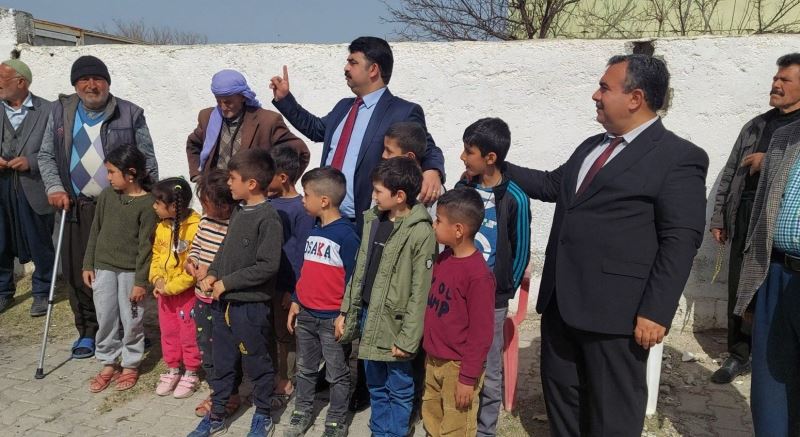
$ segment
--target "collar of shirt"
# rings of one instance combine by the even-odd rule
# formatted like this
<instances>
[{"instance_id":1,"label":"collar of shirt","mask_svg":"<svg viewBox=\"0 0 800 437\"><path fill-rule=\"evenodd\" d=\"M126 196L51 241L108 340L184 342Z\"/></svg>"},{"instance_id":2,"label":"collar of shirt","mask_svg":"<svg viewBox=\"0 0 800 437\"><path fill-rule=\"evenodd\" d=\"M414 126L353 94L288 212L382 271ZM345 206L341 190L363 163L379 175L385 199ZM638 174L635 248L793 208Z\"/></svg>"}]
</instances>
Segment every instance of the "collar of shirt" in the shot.
<instances>
[{"instance_id":1,"label":"collar of shirt","mask_svg":"<svg viewBox=\"0 0 800 437\"><path fill-rule=\"evenodd\" d=\"M7 101L3 100L3 104L5 107L6 111L14 112L16 113L21 112L25 109L33 109L32 96L29 92L27 96L23 102L20 108L14 108L8 105Z\"/></svg>"},{"instance_id":2,"label":"collar of shirt","mask_svg":"<svg viewBox=\"0 0 800 437\"><path fill-rule=\"evenodd\" d=\"M366 95L362 97L363 104L366 108L371 109L375 105L376 105L386 90L386 86L381 88Z\"/></svg>"},{"instance_id":3,"label":"collar of shirt","mask_svg":"<svg viewBox=\"0 0 800 437\"><path fill-rule=\"evenodd\" d=\"M624 141L625 145L632 143L641 133L653 124L659 119L659 115L653 118L638 126L622 136ZM606 132L606 139L603 141L605 142L616 137L616 136Z\"/></svg>"}]
</instances>

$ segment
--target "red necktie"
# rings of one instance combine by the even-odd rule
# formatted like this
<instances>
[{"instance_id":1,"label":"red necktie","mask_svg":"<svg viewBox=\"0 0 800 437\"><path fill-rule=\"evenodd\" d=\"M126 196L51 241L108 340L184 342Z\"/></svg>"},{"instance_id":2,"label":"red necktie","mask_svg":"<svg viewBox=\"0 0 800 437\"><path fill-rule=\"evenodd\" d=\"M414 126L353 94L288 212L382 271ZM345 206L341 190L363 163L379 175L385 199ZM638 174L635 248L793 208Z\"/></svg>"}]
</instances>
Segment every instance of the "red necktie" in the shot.
<instances>
[{"instance_id":1,"label":"red necktie","mask_svg":"<svg viewBox=\"0 0 800 437\"><path fill-rule=\"evenodd\" d=\"M334 156L331 162L331 166L340 170L342 169L346 154L348 145L350 140L359 108L363 101L361 97L357 97L354 101L352 106L349 112L338 141Z\"/></svg>"},{"instance_id":2,"label":"red necktie","mask_svg":"<svg viewBox=\"0 0 800 437\"><path fill-rule=\"evenodd\" d=\"M597 173L601 170L612 153L617 146L624 141L623 136L613 138L606 148L594 162L585 176L576 194L579 196L585 191Z\"/></svg>"}]
</instances>

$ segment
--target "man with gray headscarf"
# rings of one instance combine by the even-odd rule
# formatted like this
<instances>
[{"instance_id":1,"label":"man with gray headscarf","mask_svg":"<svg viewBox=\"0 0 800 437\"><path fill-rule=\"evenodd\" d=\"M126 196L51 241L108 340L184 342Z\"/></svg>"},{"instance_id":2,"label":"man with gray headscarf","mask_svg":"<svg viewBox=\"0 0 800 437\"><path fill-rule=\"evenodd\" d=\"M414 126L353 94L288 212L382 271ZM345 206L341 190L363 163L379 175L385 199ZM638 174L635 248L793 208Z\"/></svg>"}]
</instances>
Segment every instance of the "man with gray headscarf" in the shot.
<instances>
[{"instance_id":1,"label":"man with gray headscarf","mask_svg":"<svg viewBox=\"0 0 800 437\"><path fill-rule=\"evenodd\" d=\"M310 159L310 153L306 144L289 130L280 114L262 108L254 92L250 89L244 76L238 71L226 69L218 72L212 77L211 90L217 102L217 106L201 110L198 116L198 125L188 138L186 148L191 180L196 182L200 174L214 168L227 169L227 164L232 156L241 150L258 147L267 150L280 144L286 144L298 151L301 161L301 173L305 171Z\"/></svg>"},{"instance_id":2,"label":"man with gray headscarf","mask_svg":"<svg viewBox=\"0 0 800 437\"><path fill-rule=\"evenodd\" d=\"M33 260L35 267L32 277L32 290L33 300L30 310L31 317L46 315L48 297L55 253L52 242L54 216L45 194L37 159L51 105L50 102L32 94L29 89L33 77L30 68L18 59L10 59L0 64L0 96L5 110L0 127L0 314L13 304L15 291L14 274L14 261L15 257L22 263Z\"/></svg>"}]
</instances>

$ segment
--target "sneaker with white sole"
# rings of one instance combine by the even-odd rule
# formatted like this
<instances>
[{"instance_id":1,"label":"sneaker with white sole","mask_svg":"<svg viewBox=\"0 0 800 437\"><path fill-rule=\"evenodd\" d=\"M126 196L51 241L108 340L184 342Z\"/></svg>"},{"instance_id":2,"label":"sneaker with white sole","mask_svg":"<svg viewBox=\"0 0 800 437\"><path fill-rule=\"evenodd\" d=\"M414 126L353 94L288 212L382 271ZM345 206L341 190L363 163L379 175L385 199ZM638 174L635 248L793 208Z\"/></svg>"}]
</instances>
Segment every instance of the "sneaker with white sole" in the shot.
<instances>
[{"instance_id":1,"label":"sneaker with white sole","mask_svg":"<svg viewBox=\"0 0 800 437\"><path fill-rule=\"evenodd\" d=\"M192 396L197 389L199 384L199 378L195 375L188 376L184 375L185 376L181 376L179 381L174 389L173 397L177 399L182 399L187 398Z\"/></svg>"},{"instance_id":2,"label":"sneaker with white sole","mask_svg":"<svg viewBox=\"0 0 800 437\"><path fill-rule=\"evenodd\" d=\"M160 378L156 388L156 394L160 396L166 396L172 393L178 384L181 378L181 374L177 373L166 373L160 375Z\"/></svg>"}]
</instances>

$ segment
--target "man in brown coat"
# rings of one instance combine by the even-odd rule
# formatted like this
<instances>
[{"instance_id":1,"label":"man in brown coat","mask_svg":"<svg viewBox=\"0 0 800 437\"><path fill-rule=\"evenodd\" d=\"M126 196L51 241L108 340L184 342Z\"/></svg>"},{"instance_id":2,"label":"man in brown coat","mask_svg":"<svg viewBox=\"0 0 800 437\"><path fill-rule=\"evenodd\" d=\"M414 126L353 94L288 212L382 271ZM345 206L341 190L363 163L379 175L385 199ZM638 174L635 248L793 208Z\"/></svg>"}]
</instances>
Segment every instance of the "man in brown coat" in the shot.
<instances>
[{"instance_id":1,"label":"man in brown coat","mask_svg":"<svg viewBox=\"0 0 800 437\"><path fill-rule=\"evenodd\" d=\"M223 70L213 75L211 89L217 101L217 106L201 110L198 116L198 125L188 138L186 149L191 180L195 182L200 174L214 168L226 169L230 158L241 150L257 147L267 150L280 144L288 144L300 154L301 173L305 171L310 159L309 149L303 141L290 132L281 115L273 111L263 109L241 73L233 70Z\"/></svg>"}]
</instances>

